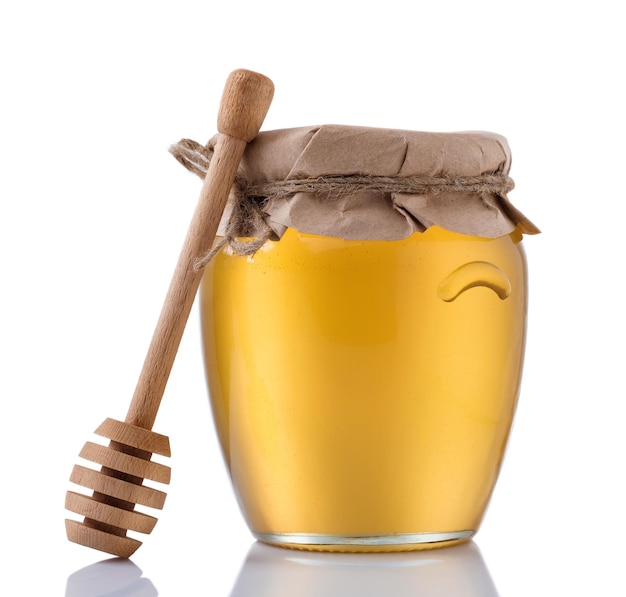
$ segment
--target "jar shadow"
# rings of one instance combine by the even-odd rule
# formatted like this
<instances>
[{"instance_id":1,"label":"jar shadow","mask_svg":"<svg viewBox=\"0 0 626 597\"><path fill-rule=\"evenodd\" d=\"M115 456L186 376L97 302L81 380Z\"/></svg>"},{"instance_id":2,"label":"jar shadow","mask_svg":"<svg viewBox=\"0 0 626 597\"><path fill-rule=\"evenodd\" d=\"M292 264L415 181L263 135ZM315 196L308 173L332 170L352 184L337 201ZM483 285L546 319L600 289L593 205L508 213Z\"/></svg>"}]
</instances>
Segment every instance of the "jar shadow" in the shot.
<instances>
[{"instance_id":1,"label":"jar shadow","mask_svg":"<svg viewBox=\"0 0 626 597\"><path fill-rule=\"evenodd\" d=\"M498 597L498 593L477 545L473 541L463 545L427 551L395 553L327 553L290 550L258 543L252 544L229 597L267 597L279 594L286 595L337 597L391 595L397 596L423 594L432 597Z\"/></svg>"}]
</instances>

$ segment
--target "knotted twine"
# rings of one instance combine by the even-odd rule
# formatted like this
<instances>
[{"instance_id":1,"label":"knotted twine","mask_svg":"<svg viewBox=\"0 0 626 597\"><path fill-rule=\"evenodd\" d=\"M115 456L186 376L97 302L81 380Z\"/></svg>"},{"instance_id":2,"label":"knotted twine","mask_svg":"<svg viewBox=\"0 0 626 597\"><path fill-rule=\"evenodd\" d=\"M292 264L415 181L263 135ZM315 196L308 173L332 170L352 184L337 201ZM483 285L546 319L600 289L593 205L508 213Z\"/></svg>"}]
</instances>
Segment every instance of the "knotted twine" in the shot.
<instances>
[{"instance_id":1,"label":"knotted twine","mask_svg":"<svg viewBox=\"0 0 626 597\"><path fill-rule=\"evenodd\" d=\"M197 270L204 268L224 246L228 245L235 254L245 256L253 255L269 240L275 237L275 233L266 220L266 215L262 208L265 203L274 198L284 198L300 193L310 193L323 196L328 200L338 199L364 190L375 191L387 194L397 193L416 194L436 194L448 192L458 192L484 194L493 194L504 197L514 188L514 182L509 176L502 174L484 174L477 176L382 176L357 174L348 176L325 176L256 182L237 174L233 187L233 208L223 236L208 254L198 260L195 266ZM183 139L170 147L170 153L188 170L205 179L213 154L213 148L209 143L205 146L189 139Z\"/></svg>"}]
</instances>

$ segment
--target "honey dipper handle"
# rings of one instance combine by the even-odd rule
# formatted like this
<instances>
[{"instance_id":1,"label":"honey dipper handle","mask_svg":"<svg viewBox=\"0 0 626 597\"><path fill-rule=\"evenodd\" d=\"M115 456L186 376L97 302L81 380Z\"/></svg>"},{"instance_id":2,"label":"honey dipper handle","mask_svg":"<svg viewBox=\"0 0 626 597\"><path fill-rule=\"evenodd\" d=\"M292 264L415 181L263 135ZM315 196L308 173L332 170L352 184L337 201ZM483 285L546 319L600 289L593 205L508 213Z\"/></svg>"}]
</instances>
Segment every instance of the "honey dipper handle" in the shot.
<instances>
[{"instance_id":1,"label":"honey dipper handle","mask_svg":"<svg viewBox=\"0 0 626 597\"><path fill-rule=\"evenodd\" d=\"M202 270L197 271L194 264L211 249L240 161L246 146L258 133L272 101L274 89L272 81L263 75L241 69L231 73L226 83L220 104L217 123L219 134L214 151L186 237L144 363L126 418L126 423L148 429L152 428L202 276Z\"/></svg>"}]
</instances>

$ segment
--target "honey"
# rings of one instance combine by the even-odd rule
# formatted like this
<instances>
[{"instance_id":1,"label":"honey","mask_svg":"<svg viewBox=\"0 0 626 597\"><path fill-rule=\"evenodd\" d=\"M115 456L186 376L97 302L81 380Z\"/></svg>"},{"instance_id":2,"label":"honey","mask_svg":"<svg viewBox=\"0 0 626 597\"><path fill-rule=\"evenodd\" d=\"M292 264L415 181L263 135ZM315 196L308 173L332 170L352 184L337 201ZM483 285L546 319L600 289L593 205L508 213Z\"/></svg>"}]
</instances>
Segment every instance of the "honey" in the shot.
<instances>
[{"instance_id":1,"label":"honey","mask_svg":"<svg viewBox=\"0 0 626 597\"><path fill-rule=\"evenodd\" d=\"M267 241L254 256L240 256L223 249L206 268L201 288L201 312L205 363L216 428L237 498L250 529L259 540L288 547L346 551L393 551L433 547L467 541L478 529L492 492L504 454L520 387L526 322L526 265L520 230L493 239L457 233L433 225L402 240L348 240L287 230L280 241Z\"/></svg>"}]
</instances>

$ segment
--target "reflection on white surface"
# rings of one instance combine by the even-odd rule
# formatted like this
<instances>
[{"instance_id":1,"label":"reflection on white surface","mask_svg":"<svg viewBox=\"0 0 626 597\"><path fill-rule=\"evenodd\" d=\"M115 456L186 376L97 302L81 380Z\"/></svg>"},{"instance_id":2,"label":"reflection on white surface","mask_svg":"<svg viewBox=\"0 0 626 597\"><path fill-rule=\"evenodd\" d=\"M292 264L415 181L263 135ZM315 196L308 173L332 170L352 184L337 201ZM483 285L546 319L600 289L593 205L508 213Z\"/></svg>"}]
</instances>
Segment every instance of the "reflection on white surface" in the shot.
<instances>
[{"instance_id":1,"label":"reflection on white surface","mask_svg":"<svg viewBox=\"0 0 626 597\"><path fill-rule=\"evenodd\" d=\"M338 597L392 595L396 597L422 595L430 597L499 597L477 545L471 542L464 545L428 551L406 553L323 553L288 550L256 543L250 549L231 593L230 597L272 597L283 595Z\"/></svg>"},{"instance_id":2,"label":"reflection on white surface","mask_svg":"<svg viewBox=\"0 0 626 597\"><path fill-rule=\"evenodd\" d=\"M123 597L156 597L159 593L149 579L142 577L142 570L131 561L126 559L115 558L96 563L79 570L68 577L67 581L65 597L104 597L108 596Z\"/></svg>"}]
</instances>

